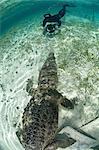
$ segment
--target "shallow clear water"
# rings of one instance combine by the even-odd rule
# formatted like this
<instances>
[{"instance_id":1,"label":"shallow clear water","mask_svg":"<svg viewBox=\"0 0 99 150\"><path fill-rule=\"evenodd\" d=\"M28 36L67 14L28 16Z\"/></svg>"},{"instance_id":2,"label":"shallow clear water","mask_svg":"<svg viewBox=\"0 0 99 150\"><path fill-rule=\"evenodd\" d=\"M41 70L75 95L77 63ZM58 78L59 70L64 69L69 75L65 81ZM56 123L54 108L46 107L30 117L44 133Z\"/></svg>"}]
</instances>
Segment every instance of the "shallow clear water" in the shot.
<instances>
[{"instance_id":1,"label":"shallow clear water","mask_svg":"<svg viewBox=\"0 0 99 150\"><path fill-rule=\"evenodd\" d=\"M6 0L5 2L1 2L2 9L1 10L1 34L6 31L14 25L18 24L21 20L23 20L27 17L33 16L31 17L33 17L38 14L42 11L42 12L47 11L51 12L56 11L56 13L65 2L64 0L60 1L52 0L54 1L36 1L28 0L24 1L20 0L20 1L13 2L8 1L9 4L5 9L2 3L5 3L6 5ZM67 15L71 15L79 17L88 19L96 24L98 21L99 23L99 1L97 0L94 1L94 0L87 1L87 2L83 0L81 1L73 0L75 1L67 1L70 3L74 5L76 7L72 8L68 8L69 12L67 10Z\"/></svg>"},{"instance_id":2,"label":"shallow clear water","mask_svg":"<svg viewBox=\"0 0 99 150\"><path fill-rule=\"evenodd\" d=\"M1 21L0 44L1 49L0 52L0 150L24 150L18 139L16 135L16 131L19 124L21 120L22 113L30 99L30 97L26 91L26 86L28 78L33 78L33 87L37 87L38 77L39 71L48 55L49 52L54 51L57 63L58 69L58 75L59 79L58 90L69 99L73 99L74 98L78 99L78 105L71 111L63 109L60 109L59 126L63 125L63 124L83 129L87 133L94 137L99 141L99 118L98 120L99 112L99 46L99 0L89 0L87 1L81 0L67 1L75 6L68 9L67 13L62 20L61 32L52 38L47 37L42 34L43 30L42 25L43 15L46 13L57 13L65 2L64 0L52 1L35 1L29 0L23 1L19 0L15 2L16 1L10 0L3 0L0 2L1 12ZM82 143L70 148L71 149L79 149L84 150L89 148L83 147L87 144ZM84 125L93 120L95 120L87 125Z\"/></svg>"}]
</instances>

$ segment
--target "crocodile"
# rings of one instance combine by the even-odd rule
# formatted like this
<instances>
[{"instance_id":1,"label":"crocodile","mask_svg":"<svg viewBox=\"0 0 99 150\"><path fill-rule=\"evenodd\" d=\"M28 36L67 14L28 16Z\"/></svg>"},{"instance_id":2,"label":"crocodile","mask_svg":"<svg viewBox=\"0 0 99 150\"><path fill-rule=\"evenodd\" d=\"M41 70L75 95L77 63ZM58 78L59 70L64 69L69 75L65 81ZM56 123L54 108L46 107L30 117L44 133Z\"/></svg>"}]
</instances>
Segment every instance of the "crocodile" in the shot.
<instances>
[{"instance_id":1,"label":"crocodile","mask_svg":"<svg viewBox=\"0 0 99 150\"><path fill-rule=\"evenodd\" d=\"M62 94L57 91L58 79L57 70L57 66L54 54L53 52L50 52L41 69L39 73L38 81L38 85L37 89L32 89L32 86L30 89L29 85L32 85L30 79L27 85L26 90L32 97L29 102L25 108L23 113L22 116L22 126L18 128L17 132L16 133L18 137L20 142L26 150L55 150L59 147L67 147L73 144L75 141L74 139L70 138L65 135L63 139L63 140L58 137L59 133L58 123L59 105L64 105L64 107L72 109L74 107L72 102L66 98L62 96Z\"/></svg>"}]
</instances>

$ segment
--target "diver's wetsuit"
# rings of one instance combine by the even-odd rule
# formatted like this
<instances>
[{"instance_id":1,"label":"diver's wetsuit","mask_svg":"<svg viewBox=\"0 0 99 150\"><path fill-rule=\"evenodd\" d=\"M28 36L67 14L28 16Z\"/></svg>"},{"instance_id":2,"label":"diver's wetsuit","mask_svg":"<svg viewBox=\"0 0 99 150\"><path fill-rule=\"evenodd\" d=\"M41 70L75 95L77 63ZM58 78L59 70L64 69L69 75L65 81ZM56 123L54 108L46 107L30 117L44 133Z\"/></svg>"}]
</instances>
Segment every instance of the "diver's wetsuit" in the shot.
<instances>
[{"instance_id":1,"label":"diver's wetsuit","mask_svg":"<svg viewBox=\"0 0 99 150\"><path fill-rule=\"evenodd\" d=\"M57 27L60 27L61 25L61 20L60 19L65 15L66 11L66 6L67 6L69 5L64 5L62 9L60 10L58 14L54 15L49 14L45 14L44 17L45 17L43 21L43 27L45 27L46 32L53 33L55 30L57 25Z\"/></svg>"}]
</instances>

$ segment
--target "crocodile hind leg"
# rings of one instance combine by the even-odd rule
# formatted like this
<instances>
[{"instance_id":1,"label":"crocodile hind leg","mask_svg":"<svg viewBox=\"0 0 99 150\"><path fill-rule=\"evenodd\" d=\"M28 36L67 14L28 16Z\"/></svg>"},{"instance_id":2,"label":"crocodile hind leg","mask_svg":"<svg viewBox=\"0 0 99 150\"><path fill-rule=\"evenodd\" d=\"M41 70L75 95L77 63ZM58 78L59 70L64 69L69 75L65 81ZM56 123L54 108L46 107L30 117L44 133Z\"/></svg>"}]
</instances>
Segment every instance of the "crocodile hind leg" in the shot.
<instances>
[{"instance_id":1,"label":"crocodile hind leg","mask_svg":"<svg viewBox=\"0 0 99 150\"><path fill-rule=\"evenodd\" d=\"M57 135L53 141L53 142L48 145L47 146L44 150L55 150L60 147L60 148L64 148L68 147L76 142L74 139L70 138L64 133L62 134L57 134Z\"/></svg>"},{"instance_id":2,"label":"crocodile hind leg","mask_svg":"<svg viewBox=\"0 0 99 150\"><path fill-rule=\"evenodd\" d=\"M62 98L60 102L61 106L62 106L68 109L73 109L74 107L74 102L73 104L72 100L67 99L66 97L62 97Z\"/></svg>"}]
</instances>

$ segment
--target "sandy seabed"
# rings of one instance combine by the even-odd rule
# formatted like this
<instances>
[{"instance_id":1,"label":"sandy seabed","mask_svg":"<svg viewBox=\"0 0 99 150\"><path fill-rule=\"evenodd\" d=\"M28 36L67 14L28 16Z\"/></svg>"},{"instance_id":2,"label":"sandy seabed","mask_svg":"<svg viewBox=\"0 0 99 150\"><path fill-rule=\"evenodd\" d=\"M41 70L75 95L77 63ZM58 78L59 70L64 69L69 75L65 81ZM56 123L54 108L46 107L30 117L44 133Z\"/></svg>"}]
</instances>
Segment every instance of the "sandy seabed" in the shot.
<instances>
[{"instance_id":1,"label":"sandy seabed","mask_svg":"<svg viewBox=\"0 0 99 150\"><path fill-rule=\"evenodd\" d=\"M62 25L60 34L56 35L52 38L47 37L42 35L42 28L39 24L35 26L35 25L31 20L22 22L18 26L14 27L7 33L1 37L0 46L1 44L0 65L0 77L1 81L0 86L0 144L0 150L23 150L23 148L19 142L16 133L17 128L21 120L23 110L26 106L29 101L30 97L26 91L27 80L31 78L33 79L33 87L35 88L37 87L38 77L39 71L47 57L49 52L54 51L56 59L58 70L58 75L59 79L58 90L60 92L68 98L71 99L75 98L77 100L77 104L73 111L62 109L60 109L59 126L63 124L79 128L85 124L93 120L99 116L99 29L94 27L90 22L86 21L73 21L68 19L68 21ZM98 121L94 122L91 126L82 127L84 131L90 134L98 140L99 140L99 126ZM82 150L85 150L85 147L78 147Z\"/></svg>"}]
</instances>

